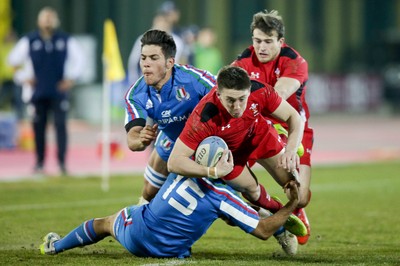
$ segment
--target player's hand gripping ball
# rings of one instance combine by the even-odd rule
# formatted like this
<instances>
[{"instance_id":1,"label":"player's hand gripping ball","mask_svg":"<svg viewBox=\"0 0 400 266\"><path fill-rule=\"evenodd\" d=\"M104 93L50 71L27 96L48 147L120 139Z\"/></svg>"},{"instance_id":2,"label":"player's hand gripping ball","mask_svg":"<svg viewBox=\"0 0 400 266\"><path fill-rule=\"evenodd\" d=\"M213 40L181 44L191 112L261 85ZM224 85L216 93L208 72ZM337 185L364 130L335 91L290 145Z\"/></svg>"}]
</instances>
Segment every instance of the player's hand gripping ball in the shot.
<instances>
[{"instance_id":1,"label":"player's hand gripping ball","mask_svg":"<svg viewBox=\"0 0 400 266\"><path fill-rule=\"evenodd\" d=\"M217 136L212 136L205 138L199 145L196 150L195 155L195 160L198 164L209 167L215 167L217 163L221 157L224 150L228 149L227 145L223 139Z\"/></svg>"}]
</instances>

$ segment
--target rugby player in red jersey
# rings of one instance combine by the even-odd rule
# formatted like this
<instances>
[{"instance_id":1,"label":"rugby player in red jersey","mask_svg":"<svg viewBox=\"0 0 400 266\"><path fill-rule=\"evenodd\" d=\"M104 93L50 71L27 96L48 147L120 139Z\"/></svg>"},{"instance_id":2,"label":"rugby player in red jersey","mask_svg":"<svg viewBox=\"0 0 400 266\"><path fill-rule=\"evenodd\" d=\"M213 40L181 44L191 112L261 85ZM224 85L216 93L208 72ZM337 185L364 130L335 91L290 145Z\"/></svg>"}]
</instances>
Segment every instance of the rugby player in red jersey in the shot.
<instances>
[{"instance_id":1,"label":"rugby player in red jersey","mask_svg":"<svg viewBox=\"0 0 400 266\"><path fill-rule=\"evenodd\" d=\"M310 226L304 208L310 200L311 194L310 188L311 176L311 156L313 144L313 131L309 126L308 120L310 115L306 99L306 83L308 79L308 65L305 59L295 50L286 44L284 37L285 32L283 20L276 10L269 13L266 11L257 13L253 16L253 20L250 26L252 35L253 45L245 50L232 65L239 66L246 70L252 79L266 83L274 87L278 94L297 110L305 122L302 144L304 149L304 153L300 159L299 176L300 188L300 200L299 207L294 213L307 225L308 233L305 237L298 237L299 244L305 244L308 240L310 233ZM288 125L272 118L273 123L275 124L283 138Z\"/></svg>"},{"instance_id":2,"label":"rugby player in red jersey","mask_svg":"<svg viewBox=\"0 0 400 266\"><path fill-rule=\"evenodd\" d=\"M257 183L249 170L245 166L249 160L254 160L261 164L274 178L282 187L293 178L293 174L299 166L299 158L297 151L302 135L304 125L297 111L279 96L272 87L259 82L252 82L246 72L240 67L226 66L218 73L217 84L198 104L190 116L171 153L168 163L168 168L170 172L196 177L205 176L224 179L227 183L242 193L250 201L254 204L274 212L281 208L282 204L269 197L262 185ZM226 160L220 160L216 167L209 168L200 165L190 159L200 142L208 136L218 136L224 139L228 146L231 154L226 151L224 155L233 156L234 166L228 164ZM263 117L271 115L288 123L289 127L289 134L286 146L270 122Z\"/></svg>"}]
</instances>

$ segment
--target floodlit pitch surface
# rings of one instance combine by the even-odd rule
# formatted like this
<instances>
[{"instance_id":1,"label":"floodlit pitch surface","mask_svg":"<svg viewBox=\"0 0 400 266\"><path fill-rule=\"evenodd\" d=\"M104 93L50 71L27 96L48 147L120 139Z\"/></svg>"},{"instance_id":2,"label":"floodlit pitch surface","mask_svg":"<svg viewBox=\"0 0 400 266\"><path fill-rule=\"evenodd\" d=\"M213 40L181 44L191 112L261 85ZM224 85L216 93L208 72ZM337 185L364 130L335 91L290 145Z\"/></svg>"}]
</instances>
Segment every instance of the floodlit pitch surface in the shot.
<instances>
[{"instance_id":1,"label":"floodlit pitch surface","mask_svg":"<svg viewBox=\"0 0 400 266\"><path fill-rule=\"evenodd\" d=\"M313 197L307 211L311 223L312 233L308 244L299 248L298 256L288 258L282 254L275 239L262 241L243 233L239 228L232 228L219 221L214 224L203 238L194 245L192 258L184 260L172 259L146 259L133 257L112 238L108 238L97 244L68 251L55 256L44 256L39 254L38 248L42 236L51 231L64 235L85 220L110 214L129 204L136 203L141 191L143 180L142 175L130 176L112 176L109 192L103 192L100 187L100 178L67 178L51 177L37 181L6 182L0 183L0 265L120 265L124 264L137 265L303 265L400 265L399 215L400 211L400 161L383 163L373 163L341 166L317 167L313 169L312 185ZM284 198L282 191L276 185L273 180L261 171L257 171L260 181L274 194Z\"/></svg>"}]
</instances>

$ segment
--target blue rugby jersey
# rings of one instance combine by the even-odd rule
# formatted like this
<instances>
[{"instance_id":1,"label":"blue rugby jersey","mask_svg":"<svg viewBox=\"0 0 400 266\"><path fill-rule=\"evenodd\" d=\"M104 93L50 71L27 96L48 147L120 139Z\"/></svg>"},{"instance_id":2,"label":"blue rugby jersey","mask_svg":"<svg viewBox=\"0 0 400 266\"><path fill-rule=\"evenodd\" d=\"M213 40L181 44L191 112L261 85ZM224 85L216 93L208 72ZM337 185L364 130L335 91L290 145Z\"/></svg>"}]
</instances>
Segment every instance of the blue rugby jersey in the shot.
<instances>
[{"instance_id":1,"label":"blue rugby jersey","mask_svg":"<svg viewBox=\"0 0 400 266\"><path fill-rule=\"evenodd\" d=\"M198 69L192 66L175 64L172 73L171 77L158 93L154 87L147 85L142 76L128 91L125 98L126 108L125 127L127 131L134 126L145 126L147 117L153 119L159 126L159 130L162 130L171 140L175 141L181 132L190 114L201 98L209 92L216 84L215 76L207 71Z\"/></svg>"},{"instance_id":2,"label":"blue rugby jersey","mask_svg":"<svg viewBox=\"0 0 400 266\"><path fill-rule=\"evenodd\" d=\"M259 220L259 214L240 198L232 188L217 181L211 181L205 178L187 178L171 173L165 183L155 197L148 205L127 207L121 212L114 226L114 231L119 242L133 254L138 256L153 257L177 257L181 258L190 256L190 247L203 235L218 217L223 217L239 227L247 233L251 232L257 227Z\"/></svg>"}]
</instances>

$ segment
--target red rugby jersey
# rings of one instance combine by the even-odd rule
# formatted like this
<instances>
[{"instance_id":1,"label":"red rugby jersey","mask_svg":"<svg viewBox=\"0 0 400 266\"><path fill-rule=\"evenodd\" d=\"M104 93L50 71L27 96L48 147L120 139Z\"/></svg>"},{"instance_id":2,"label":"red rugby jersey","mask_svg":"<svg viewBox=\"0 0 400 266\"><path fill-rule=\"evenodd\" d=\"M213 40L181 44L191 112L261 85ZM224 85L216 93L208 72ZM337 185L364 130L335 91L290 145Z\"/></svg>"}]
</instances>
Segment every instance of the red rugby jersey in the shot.
<instances>
[{"instance_id":1,"label":"red rugby jersey","mask_svg":"<svg viewBox=\"0 0 400 266\"><path fill-rule=\"evenodd\" d=\"M240 155L241 151L247 154L255 149L261 142L265 135L265 131L272 127L266 127L265 116L269 115L275 111L281 103L282 99L271 86L256 81L252 81L252 86L246 109L241 118L235 118L230 115L222 104L217 96L215 87L200 101L191 114L182 132L179 137L189 148L195 150L201 141L209 136L218 136L224 139L233 154L234 158L236 158L235 154Z\"/></svg>"},{"instance_id":2,"label":"red rugby jersey","mask_svg":"<svg viewBox=\"0 0 400 266\"><path fill-rule=\"evenodd\" d=\"M306 100L306 83L308 79L308 63L297 51L285 44L283 44L280 54L275 60L265 63L259 62L254 50L254 46L251 46L244 51L232 64L233 65L241 67L247 71L251 79L254 79L265 83L274 86L280 77L287 77L297 79L301 85L297 91L287 99L288 103L294 107L298 111L300 115L306 119L306 128L308 128L309 109ZM286 128L287 124L282 123Z\"/></svg>"}]
</instances>

